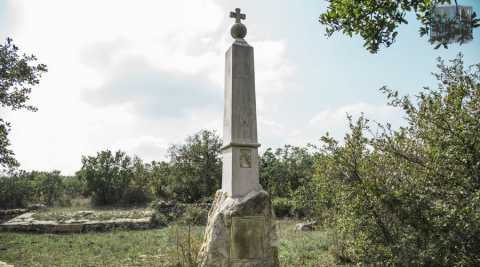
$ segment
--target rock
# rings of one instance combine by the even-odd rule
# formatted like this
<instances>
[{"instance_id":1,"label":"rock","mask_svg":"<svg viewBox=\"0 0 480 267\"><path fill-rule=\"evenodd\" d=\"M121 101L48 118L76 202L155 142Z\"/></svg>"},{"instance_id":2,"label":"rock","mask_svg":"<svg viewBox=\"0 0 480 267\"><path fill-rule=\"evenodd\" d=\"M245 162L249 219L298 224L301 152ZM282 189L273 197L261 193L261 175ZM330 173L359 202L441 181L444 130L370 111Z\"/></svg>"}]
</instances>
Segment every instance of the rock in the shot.
<instances>
[{"instance_id":1,"label":"rock","mask_svg":"<svg viewBox=\"0 0 480 267\"><path fill-rule=\"evenodd\" d=\"M14 267L14 265L11 265L4 262L0 261L0 267Z\"/></svg>"},{"instance_id":2,"label":"rock","mask_svg":"<svg viewBox=\"0 0 480 267\"><path fill-rule=\"evenodd\" d=\"M14 218L20 215L28 212L28 210L26 209L11 209L7 210L0 210L0 223L2 223L9 220Z\"/></svg>"},{"instance_id":3,"label":"rock","mask_svg":"<svg viewBox=\"0 0 480 267\"><path fill-rule=\"evenodd\" d=\"M204 239L199 255L199 262L201 267L221 267L225 266L244 267L275 267L279 266L278 257L278 238L276 232L270 198L267 192L263 191L251 192L245 196L240 198L229 198L227 193L220 190L217 193L211 209L209 213L209 217Z\"/></svg>"},{"instance_id":4,"label":"rock","mask_svg":"<svg viewBox=\"0 0 480 267\"><path fill-rule=\"evenodd\" d=\"M83 224L89 222L89 220L83 219L69 219L64 221L61 223L68 224Z\"/></svg>"},{"instance_id":5,"label":"rock","mask_svg":"<svg viewBox=\"0 0 480 267\"><path fill-rule=\"evenodd\" d=\"M82 224L54 224L45 232L54 233L78 233L82 232L83 226Z\"/></svg>"},{"instance_id":6,"label":"rock","mask_svg":"<svg viewBox=\"0 0 480 267\"><path fill-rule=\"evenodd\" d=\"M90 215L93 215L94 213L94 211L90 211L86 210L88 211L79 211L77 212L72 216L77 217L86 217Z\"/></svg>"},{"instance_id":7,"label":"rock","mask_svg":"<svg viewBox=\"0 0 480 267\"><path fill-rule=\"evenodd\" d=\"M36 220L31 216L35 213L30 212L19 216L8 222L0 224L0 231L30 232L49 233L76 233L90 231L108 231L116 228L129 229L148 229L152 227L150 223L150 218L146 217L137 219L121 218L102 221L97 221L82 219L76 219L74 218L60 222L56 221L46 221Z\"/></svg>"},{"instance_id":8,"label":"rock","mask_svg":"<svg viewBox=\"0 0 480 267\"><path fill-rule=\"evenodd\" d=\"M154 212L158 212L162 214L172 214L172 216L176 217L182 214L185 210L185 204L179 203L175 201L166 201L160 200L151 205L154 210Z\"/></svg>"},{"instance_id":9,"label":"rock","mask_svg":"<svg viewBox=\"0 0 480 267\"><path fill-rule=\"evenodd\" d=\"M43 204L33 204L29 206L28 205L28 210L32 211L43 210L47 209L47 206Z\"/></svg>"},{"instance_id":10,"label":"rock","mask_svg":"<svg viewBox=\"0 0 480 267\"><path fill-rule=\"evenodd\" d=\"M295 230L298 231L314 231L317 224L316 220L311 222L299 223L295 225Z\"/></svg>"}]
</instances>

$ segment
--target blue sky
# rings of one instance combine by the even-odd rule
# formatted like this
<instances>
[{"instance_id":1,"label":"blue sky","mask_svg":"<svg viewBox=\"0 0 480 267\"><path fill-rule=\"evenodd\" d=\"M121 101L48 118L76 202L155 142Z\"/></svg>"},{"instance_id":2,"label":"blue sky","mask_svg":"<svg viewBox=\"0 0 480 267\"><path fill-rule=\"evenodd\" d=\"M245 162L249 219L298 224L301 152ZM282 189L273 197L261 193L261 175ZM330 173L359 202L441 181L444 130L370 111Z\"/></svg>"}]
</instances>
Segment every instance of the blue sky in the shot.
<instances>
[{"instance_id":1,"label":"blue sky","mask_svg":"<svg viewBox=\"0 0 480 267\"><path fill-rule=\"evenodd\" d=\"M169 144L182 142L185 137L201 129L215 129L221 134L223 103L223 75L224 53L232 41L228 32L233 20L228 18L229 11L239 6L247 15L248 41L255 49L259 128L259 139L263 147L276 147L286 144L299 145L316 142L327 130L339 139L346 132L346 112L357 116L361 111L374 120L401 124L401 113L385 106L385 99L378 90L384 84L405 94L416 94L424 86L436 86L430 72L435 71L436 57L450 59L462 51L467 64L480 63L480 30L474 31L474 41L462 46L453 45L448 49L433 49L426 39L418 36L419 23L409 14L409 25L402 26L396 43L389 48L382 48L378 54L371 54L364 49L360 37L349 38L338 32L328 39L324 34L326 28L318 22L318 16L326 7L326 1L247 0L151 1L124 1L0 0L0 39L10 35L23 51L34 54L49 67L49 72L32 94L32 103L40 108L38 113L1 111L13 125L11 140L18 159L25 169L58 169L70 174L79 169L81 155L90 155L102 149L122 149L148 160L162 160ZM461 5L471 5L480 14L480 0L460 0Z\"/></svg>"}]
</instances>

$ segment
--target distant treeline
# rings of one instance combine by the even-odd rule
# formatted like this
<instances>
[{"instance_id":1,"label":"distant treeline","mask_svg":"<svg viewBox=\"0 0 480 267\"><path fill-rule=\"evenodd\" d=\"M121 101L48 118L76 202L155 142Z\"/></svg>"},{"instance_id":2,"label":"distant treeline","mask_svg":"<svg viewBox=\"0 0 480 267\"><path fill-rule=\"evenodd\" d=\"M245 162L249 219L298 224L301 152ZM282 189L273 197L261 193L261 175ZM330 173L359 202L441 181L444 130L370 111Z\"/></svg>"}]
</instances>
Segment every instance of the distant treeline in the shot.
<instances>
[{"instance_id":1,"label":"distant treeline","mask_svg":"<svg viewBox=\"0 0 480 267\"><path fill-rule=\"evenodd\" d=\"M0 208L24 207L33 203L42 203L50 206L55 205L68 206L72 198L83 197L91 197L94 205L128 205L145 204L155 199L172 200L185 203L211 202L215 192L221 187L222 162L220 149L222 144L219 136L213 131L203 130L185 139L184 144L172 145L168 150L168 161L155 161L146 163L136 156L130 156L121 151L113 152L109 150L99 152L93 156L82 156L82 168L73 176L62 176L59 171L45 172L31 171L33 172L18 171L0 178ZM278 216L299 216L312 215L313 204L303 196L311 187L315 159L318 155L312 148L287 146L275 150L267 149L260 158L260 180L264 188L272 194Z\"/></svg>"}]
</instances>

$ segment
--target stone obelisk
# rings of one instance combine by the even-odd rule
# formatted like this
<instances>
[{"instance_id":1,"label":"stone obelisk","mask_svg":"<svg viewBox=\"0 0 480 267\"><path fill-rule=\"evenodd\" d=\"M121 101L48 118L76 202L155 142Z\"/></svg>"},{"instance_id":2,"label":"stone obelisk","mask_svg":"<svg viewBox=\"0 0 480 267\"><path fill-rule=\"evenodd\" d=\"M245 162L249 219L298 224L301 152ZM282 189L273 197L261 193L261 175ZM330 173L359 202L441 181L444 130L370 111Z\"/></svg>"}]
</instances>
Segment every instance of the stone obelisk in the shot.
<instances>
[{"instance_id":1,"label":"stone obelisk","mask_svg":"<svg viewBox=\"0 0 480 267\"><path fill-rule=\"evenodd\" d=\"M265 267L278 266L277 238L270 197L268 193L264 191L259 183L258 162L258 147L256 111L255 90L254 59L253 48L244 39L247 33L247 28L240 22L247 17L238 8L229 15L235 19L235 23L231 28L231 35L235 40L226 53L225 84L224 130L222 154L223 158L222 183L222 189L217 191L214 202L210 211L203 244L199 256L200 266L209 267L247 267Z\"/></svg>"}]
</instances>

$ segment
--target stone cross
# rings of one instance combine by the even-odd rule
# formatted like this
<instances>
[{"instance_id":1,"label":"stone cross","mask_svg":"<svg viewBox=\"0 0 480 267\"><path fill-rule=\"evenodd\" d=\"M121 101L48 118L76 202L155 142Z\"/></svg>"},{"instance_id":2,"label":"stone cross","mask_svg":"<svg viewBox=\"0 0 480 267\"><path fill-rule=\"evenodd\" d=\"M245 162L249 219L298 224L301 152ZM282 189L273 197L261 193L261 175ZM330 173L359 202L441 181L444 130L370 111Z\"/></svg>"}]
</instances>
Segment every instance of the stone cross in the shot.
<instances>
[{"instance_id":1,"label":"stone cross","mask_svg":"<svg viewBox=\"0 0 480 267\"><path fill-rule=\"evenodd\" d=\"M236 7L235 12L230 12L230 16L231 18L235 18L235 22L237 23L241 23L241 19L245 20L246 19L246 15L241 13L241 9Z\"/></svg>"},{"instance_id":2,"label":"stone cross","mask_svg":"<svg viewBox=\"0 0 480 267\"><path fill-rule=\"evenodd\" d=\"M243 38L246 34L246 28L243 24L239 23L240 19L245 19L245 14L241 14L238 7L235 12L231 12L230 16L236 19L237 23L233 25L231 31L232 35L236 40L231 46L226 54L225 87L224 125L223 138L224 145L222 151L223 160L222 181L222 190L227 193L232 197L241 197L253 191L257 191L261 190L258 175L258 148L260 145L257 139L257 128L255 90L254 56L253 49Z\"/></svg>"}]
</instances>

